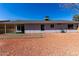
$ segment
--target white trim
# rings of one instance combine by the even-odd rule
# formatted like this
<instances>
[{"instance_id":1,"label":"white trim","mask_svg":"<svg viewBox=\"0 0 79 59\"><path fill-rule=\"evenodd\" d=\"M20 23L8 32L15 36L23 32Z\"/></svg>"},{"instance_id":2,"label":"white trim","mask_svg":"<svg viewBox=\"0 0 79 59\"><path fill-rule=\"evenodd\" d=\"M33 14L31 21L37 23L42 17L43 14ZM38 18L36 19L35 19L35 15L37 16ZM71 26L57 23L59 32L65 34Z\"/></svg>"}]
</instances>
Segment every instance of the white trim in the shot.
<instances>
[{"instance_id":1,"label":"white trim","mask_svg":"<svg viewBox=\"0 0 79 59\"><path fill-rule=\"evenodd\" d=\"M25 30L25 33L40 33L45 31L37 30Z\"/></svg>"},{"instance_id":2,"label":"white trim","mask_svg":"<svg viewBox=\"0 0 79 59\"><path fill-rule=\"evenodd\" d=\"M5 35L6 33L6 24L4 25L5 29Z\"/></svg>"},{"instance_id":3,"label":"white trim","mask_svg":"<svg viewBox=\"0 0 79 59\"><path fill-rule=\"evenodd\" d=\"M17 29L18 24L17 26L16 24L16 32L21 32L21 30L18 30ZM21 27L19 28L21 29ZM20 24L20 26L21 26L21 25Z\"/></svg>"},{"instance_id":4,"label":"white trim","mask_svg":"<svg viewBox=\"0 0 79 59\"><path fill-rule=\"evenodd\" d=\"M78 30L65 30L68 32L78 32Z\"/></svg>"},{"instance_id":5,"label":"white trim","mask_svg":"<svg viewBox=\"0 0 79 59\"><path fill-rule=\"evenodd\" d=\"M47 32L62 32L62 30L43 30L45 31L37 30L25 30L25 33L36 33ZM79 32L76 30L63 30L66 32Z\"/></svg>"}]
</instances>

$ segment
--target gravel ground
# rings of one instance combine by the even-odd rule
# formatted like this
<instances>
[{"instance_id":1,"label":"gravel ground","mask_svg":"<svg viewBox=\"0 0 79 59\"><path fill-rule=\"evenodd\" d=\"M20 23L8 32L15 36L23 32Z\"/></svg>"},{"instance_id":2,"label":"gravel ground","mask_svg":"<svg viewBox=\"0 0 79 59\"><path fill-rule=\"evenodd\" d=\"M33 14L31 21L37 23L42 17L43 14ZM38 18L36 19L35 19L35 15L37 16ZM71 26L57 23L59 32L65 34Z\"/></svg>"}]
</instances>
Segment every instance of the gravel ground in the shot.
<instances>
[{"instance_id":1,"label":"gravel ground","mask_svg":"<svg viewBox=\"0 0 79 59\"><path fill-rule=\"evenodd\" d=\"M33 37L29 38L25 37L23 39L23 37L19 39L18 38L16 39L10 39L4 40L0 38L0 55L3 56L54 56L52 55L57 56L74 56L79 55L79 33L43 33L43 37L39 38L40 37L34 38L36 37L32 38Z\"/></svg>"}]
</instances>

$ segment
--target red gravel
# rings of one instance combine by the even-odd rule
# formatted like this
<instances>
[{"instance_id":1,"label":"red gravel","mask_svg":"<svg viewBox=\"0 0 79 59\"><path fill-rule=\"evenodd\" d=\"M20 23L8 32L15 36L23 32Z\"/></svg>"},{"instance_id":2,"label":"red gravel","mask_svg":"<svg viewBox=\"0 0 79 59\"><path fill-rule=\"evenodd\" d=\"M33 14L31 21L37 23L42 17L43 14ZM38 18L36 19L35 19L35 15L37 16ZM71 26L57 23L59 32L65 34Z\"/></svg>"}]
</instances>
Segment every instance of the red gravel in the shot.
<instances>
[{"instance_id":1,"label":"red gravel","mask_svg":"<svg viewBox=\"0 0 79 59\"><path fill-rule=\"evenodd\" d=\"M28 37L21 39L23 38L19 39L14 39L0 40L0 55L5 56L3 55L8 56L33 56L31 55L36 56L41 56L39 55L44 56L48 55L46 56L53 55L79 55L79 33L44 33L44 37L42 38L26 38Z\"/></svg>"}]
</instances>

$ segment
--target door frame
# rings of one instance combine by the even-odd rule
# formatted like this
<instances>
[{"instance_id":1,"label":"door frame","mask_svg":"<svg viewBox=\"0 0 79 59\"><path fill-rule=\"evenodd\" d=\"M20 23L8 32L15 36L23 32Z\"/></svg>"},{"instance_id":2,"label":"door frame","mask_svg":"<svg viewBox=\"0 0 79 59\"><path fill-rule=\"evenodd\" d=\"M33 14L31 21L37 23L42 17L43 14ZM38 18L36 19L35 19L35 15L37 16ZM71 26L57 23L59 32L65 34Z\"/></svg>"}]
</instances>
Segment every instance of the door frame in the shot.
<instances>
[{"instance_id":1,"label":"door frame","mask_svg":"<svg viewBox=\"0 0 79 59\"><path fill-rule=\"evenodd\" d=\"M26 33L24 32L25 30L25 25L23 24L17 24L16 27L16 32ZM23 32L22 30L22 25L24 28ZM18 29L19 27L19 31Z\"/></svg>"},{"instance_id":2,"label":"door frame","mask_svg":"<svg viewBox=\"0 0 79 59\"><path fill-rule=\"evenodd\" d=\"M45 25L43 24L41 24L41 31L44 31L45 29Z\"/></svg>"}]
</instances>

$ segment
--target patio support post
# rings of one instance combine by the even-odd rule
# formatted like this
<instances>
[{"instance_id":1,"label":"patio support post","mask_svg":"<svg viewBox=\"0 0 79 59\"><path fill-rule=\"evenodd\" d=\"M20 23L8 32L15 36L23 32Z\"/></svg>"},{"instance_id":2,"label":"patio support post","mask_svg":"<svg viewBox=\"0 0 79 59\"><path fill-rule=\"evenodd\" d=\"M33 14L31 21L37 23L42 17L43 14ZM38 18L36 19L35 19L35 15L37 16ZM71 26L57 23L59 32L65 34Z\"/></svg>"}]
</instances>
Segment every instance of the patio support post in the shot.
<instances>
[{"instance_id":1,"label":"patio support post","mask_svg":"<svg viewBox=\"0 0 79 59\"><path fill-rule=\"evenodd\" d=\"M6 33L6 23L5 25L5 35Z\"/></svg>"},{"instance_id":2,"label":"patio support post","mask_svg":"<svg viewBox=\"0 0 79 59\"><path fill-rule=\"evenodd\" d=\"M79 32L79 23L78 25L77 32Z\"/></svg>"},{"instance_id":3,"label":"patio support post","mask_svg":"<svg viewBox=\"0 0 79 59\"><path fill-rule=\"evenodd\" d=\"M17 23L15 26L15 34L17 31Z\"/></svg>"}]
</instances>

